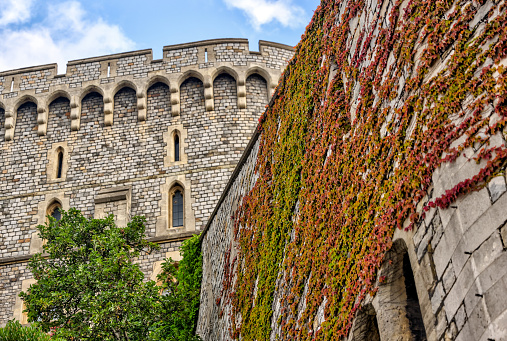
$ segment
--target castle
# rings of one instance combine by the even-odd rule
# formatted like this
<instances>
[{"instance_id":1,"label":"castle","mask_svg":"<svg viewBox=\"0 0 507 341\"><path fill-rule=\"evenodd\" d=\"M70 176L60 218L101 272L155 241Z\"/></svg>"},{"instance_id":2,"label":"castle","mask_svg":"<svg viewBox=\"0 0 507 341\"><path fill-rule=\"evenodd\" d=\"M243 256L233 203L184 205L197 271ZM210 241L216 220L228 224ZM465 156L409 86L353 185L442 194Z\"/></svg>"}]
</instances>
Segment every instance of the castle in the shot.
<instances>
[{"instance_id":1,"label":"castle","mask_svg":"<svg viewBox=\"0 0 507 341\"><path fill-rule=\"evenodd\" d=\"M246 39L219 39L163 47L163 59L153 61L151 49L72 61L68 63L66 74L58 74L55 63L0 73L0 157L1 163L0 188L0 326L13 318L26 322L19 293L34 282L26 265L30 255L42 251L42 240L38 237L36 226L45 222L47 215L59 216L59 210L75 207L88 216L99 218L113 212L118 225L125 225L131 215L143 215L147 218L146 233L149 240L162 246L159 251L141 257L138 261L147 279L155 279L166 256L178 259L180 242L203 228L251 136L287 62L293 56L293 47L264 41L259 41L259 52L250 52Z\"/></svg>"},{"instance_id":2,"label":"castle","mask_svg":"<svg viewBox=\"0 0 507 341\"><path fill-rule=\"evenodd\" d=\"M0 254L0 324L13 317L23 320L22 302L15 296L33 282L25 266L28 257L42 248L34 229L49 214L58 217L60 208L76 207L95 218L113 212L121 225L133 214L146 216L148 238L161 244L161 251L138 259L147 279L155 276L165 255L177 259L178 244L194 232L201 231L203 271L197 332L204 340L491 341L507 340L507 141L507 5L505 0L436 1L432 0L322 0L296 49L260 41L260 53L248 51L246 40L228 39L165 47L163 60L153 61L149 50L70 62L65 76L56 75L54 65L0 73L2 96L0 143L2 154L0 222L2 227Z\"/></svg>"}]
</instances>

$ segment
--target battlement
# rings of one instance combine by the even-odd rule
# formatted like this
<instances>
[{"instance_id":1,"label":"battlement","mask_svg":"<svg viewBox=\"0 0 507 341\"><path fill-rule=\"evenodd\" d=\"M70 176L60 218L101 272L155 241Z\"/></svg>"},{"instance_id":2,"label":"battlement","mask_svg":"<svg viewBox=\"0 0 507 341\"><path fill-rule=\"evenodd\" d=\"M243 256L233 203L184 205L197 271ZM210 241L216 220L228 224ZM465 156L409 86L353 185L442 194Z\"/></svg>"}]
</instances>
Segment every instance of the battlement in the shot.
<instances>
[{"instance_id":1,"label":"battlement","mask_svg":"<svg viewBox=\"0 0 507 341\"><path fill-rule=\"evenodd\" d=\"M75 131L80 129L81 105L82 99L91 92L98 92L104 99L104 126L113 125L114 95L124 87L132 88L137 96L138 121L146 121L147 91L152 85L158 82L166 83L170 89L171 112L174 117L180 114L181 101L179 88L186 79L194 77L203 82L205 90L205 106L207 111L214 111L213 81L220 74L227 73L236 80L238 108L242 109L246 108L246 96L245 81L253 73L260 75L267 81L269 96L276 86L278 78L284 66L293 53L293 48L286 45L263 41L259 41L259 52L249 52L248 39L216 39L168 46L163 47L163 59L153 61L153 54L151 49L128 52L70 61L65 74L58 75L56 63L0 72L0 108L5 112L0 114L0 118L4 123L0 135L5 135L5 141L11 141L15 133L17 111L24 103L33 102L37 107L37 132L40 137L47 133L48 107L55 99L62 97L67 98L71 104L71 129Z\"/></svg>"}]
</instances>

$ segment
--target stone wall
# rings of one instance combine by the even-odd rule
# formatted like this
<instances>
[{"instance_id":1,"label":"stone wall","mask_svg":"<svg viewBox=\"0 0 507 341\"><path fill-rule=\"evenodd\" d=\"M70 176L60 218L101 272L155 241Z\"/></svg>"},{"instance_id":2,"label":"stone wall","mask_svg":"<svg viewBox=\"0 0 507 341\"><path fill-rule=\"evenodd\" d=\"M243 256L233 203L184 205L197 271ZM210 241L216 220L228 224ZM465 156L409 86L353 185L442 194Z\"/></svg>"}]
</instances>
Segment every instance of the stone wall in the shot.
<instances>
[{"instance_id":1,"label":"stone wall","mask_svg":"<svg viewBox=\"0 0 507 341\"><path fill-rule=\"evenodd\" d=\"M377 293L373 296L367 296L350 327L347 340L507 340L507 209L506 182L504 170L500 169L500 175L490 180L484 188L459 196L448 208L432 207L415 225L413 229L397 229L392 237L393 246L386 254L377 276ZM231 340L233 324L241 324L241 315L232 316L231 289L242 266L235 263L238 237L234 235L235 214L243 199L253 187L257 178L255 167L262 135L255 135L228 184L206 227L202 242L204 262L201 302L197 332L206 340ZM389 20L391 15L402 17L412 2L406 1L400 2L367 0L351 12L349 35L347 39L349 62L361 54L357 67L366 69L375 57L375 43L379 32L386 31L396 20ZM440 197L462 181L473 178L488 163L484 158L479 162L473 161L485 148L506 146L505 131L492 135L487 145L476 144L472 147L466 147L457 159L445 162L434 172L427 196L418 203L418 215L426 203ZM280 324L284 312L297 321L305 309L307 288L293 288L291 283L281 281L286 276L280 274L272 297L271 340L287 340L291 338L281 333ZM486 24L505 11L505 1L459 1L459 6L473 10L474 14L466 26L474 29L473 39L481 33ZM411 93L404 93L405 80L410 76L407 70L399 70L399 89L382 108L391 112L401 108ZM351 89L347 92L352 120L361 98L361 80L343 80ZM334 311L334 307L326 307L325 293L315 293L311 296L323 298L321 307L310 323L310 329L317 331L328 318L323 311ZM423 83L427 83L440 74L446 74L446 63L453 47L432 65ZM303 294L297 307L291 306L281 298L297 294L302 290ZM340 16L336 16L336 26L350 13L344 11L354 1L343 1ZM492 106L481 114L491 123L499 120ZM415 45L414 57L416 66L426 44ZM387 73L395 59L392 54L387 56L382 72ZM484 65L497 66L507 64L506 58L499 61L488 60ZM463 143L465 136L458 136L450 148L456 147ZM442 20L448 18L450 11L442 15ZM468 97L463 108L474 99ZM498 35L487 43L495 44ZM327 334L325 339L335 339L332 334ZM321 68L327 58L324 54ZM480 66L474 76L480 74Z\"/></svg>"},{"instance_id":2,"label":"stone wall","mask_svg":"<svg viewBox=\"0 0 507 341\"><path fill-rule=\"evenodd\" d=\"M66 75L57 75L55 64L0 73L0 294L2 301L0 308L0 325L15 317L22 320L16 297L22 286L31 280L26 265L30 255L41 250L42 242L36 233L36 225L44 223L49 206L56 203L64 209L76 207L89 217L101 217L109 213L117 213L117 223L125 223L133 214L146 216L146 236L161 245L161 251L140 258L139 262L147 278L154 278L155 267L169 252L174 259L181 241L202 229L250 138L284 66L292 55L293 48L279 44L260 41L260 52L249 52L247 39L224 39L165 47L163 60L152 60L151 49L69 62ZM169 192L175 184L184 189L185 222L183 227L171 228ZM180 161L174 161L174 133L180 137ZM216 60L215 54L228 52L231 46L238 47L226 60ZM63 153L62 177L57 177L59 151ZM205 51L209 66L204 69L200 67L205 61Z\"/></svg>"}]
</instances>

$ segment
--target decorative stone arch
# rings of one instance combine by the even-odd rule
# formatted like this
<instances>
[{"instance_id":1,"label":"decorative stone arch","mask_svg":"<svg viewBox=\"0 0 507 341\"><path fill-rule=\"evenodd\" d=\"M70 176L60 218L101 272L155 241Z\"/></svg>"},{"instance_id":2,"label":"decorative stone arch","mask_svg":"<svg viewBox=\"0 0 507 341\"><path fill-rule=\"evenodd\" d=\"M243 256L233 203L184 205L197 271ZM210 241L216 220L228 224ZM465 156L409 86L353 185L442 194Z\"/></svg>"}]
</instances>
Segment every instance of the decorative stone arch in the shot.
<instances>
[{"instance_id":1,"label":"decorative stone arch","mask_svg":"<svg viewBox=\"0 0 507 341\"><path fill-rule=\"evenodd\" d=\"M65 98L69 100L69 104L72 103L72 98L70 94L65 90L59 89L50 94L46 99L45 107L45 111L43 114L39 114L38 121L38 134L42 136L47 134L47 129L49 118L49 108L54 101L60 98Z\"/></svg>"},{"instance_id":2,"label":"decorative stone arch","mask_svg":"<svg viewBox=\"0 0 507 341\"><path fill-rule=\"evenodd\" d=\"M40 107L40 101L36 97L29 95L24 95L16 101L12 112L5 112L5 140L8 141L14 139L14 132L16 124L17 118L18 109L23 105L27 103L34 103L37 109L38 116L37 117L37 125L39 126L41 115L44 115L44 110L45 112L44 106Z\"/></svg>"},{"instance_id":3,"label":"decorative stone arch","mask_svg":"<svg viewBox=\"0 0 507 341\"><path fill-rule=\"evenodd\" d=\"M171 88L171 84L170 80L166 77L162 75L156 75L152 77L151 77L146 84L144 91L147 95L148 90L153 86L158 83L162 83L166 85L170 88Z\"/></svg>"},{"instance_id":4,"label":"decorative stone arch","mask_svg":"<svg viewBox=\"0 0 507 341\"><path fill-rule=\"evenodd\" d=\"M38 108L39 106L39 101L36 97L29 95L23 95L23 96L19 98L16 102L14 106L14 113L15 111L16 113L20 106L21 106L26 103L31 102L33 102Z\"/></svg>"},{"instance_id":5,"label":"decorative stone arch","mask_svg":"<svg viewBox=\"0 0 507 341\"><path fill-rule=\"evenodd\" d=\"M215 79L219 76L225 73L226 74L230 75L233 79L234 78L237 83L239 82L239 78L240 78L239 74L233 68L226 66L220 66L212 71L211 76L211 80L213 83Z\"/></svg>"},{"instance_id":6,"label":"decorative stone arch","mask_svg":"<svg viewBox=\"0 0 507 341\"><path fill-rule=\"evenodd\" d=\"M378 283L379 287L374 303L377 308L377 318L381 340L425 341L427 338L414 277L407 246L404 240L400 238L394 241L392 247L386 254L383 263L379 272L379 277L384 279Z\"/></svg>"},{"instance_id":7,"label":"decorative stone arch","mask_svg":"<svg viewBox=\"0 0 507 341\"><path fill-rule=\"evenodd\" d=\"M205 81L204 75L195 70L189 70L185 72L178 78L177 85L179 89L183 83L188 79L193 77L198 79L202 82L204 83Z\"/></svg>"},{"instance_id":8,"label":"decorative stone arch","mask_svg":"<svg viewBox=\"0 0 507 341\"><path fill-rule=\"evenodd\" d=\"M261 103L261 112L258 112L258 114L262 114L265 109L265 105L269 104L270 96L269 85L271 82L271 78L269 74L264 70L258 67L252 67L246 72L245 79L246 81L245 90L247 93L246 99L247 107L250 106L258 107ZM256 76L260 78L264 81L265 85L265 89L262 89L263 91L265 90L265 98L261 98L257 96L248 93L249 85L250 87L254 81L254 85L256 81L251 79L252 76ZM255 103L256 99L258 101L260 99L263 101L260 103ZM252 90L251 86L249 89ZM251 108L248 109L252 110Z\"/></svg>"},{"instance_id":9,"label":"decorative stone arch","mask_svg":"<svg viewBox=\"0 0 507 341\"><path fill-rule=\"evenodd\" d=\"M46 218L49 216L53 216L57 210L60 210L60 213L63 208L61 203L58 199L54 199L48 206L46 210ZM58 217L57 220L59 220Z\"/></svg>"},{"instance_id":10,"label":"decorative stone arch","mask_svg":"<svg viewBox=\"0 0 507 341\"><path fill-rule=\"evenodd\" d=\"M29 227L33 232L31 233L30 250L30 254L41 252L44 242L40 236L36 228L39 225L43 225L47 222L47 218L46 218L48 210L53 203L59 203L61 208L64 210L68 210L70 207L70 201L69 197L66 197L63 191L46 195L44 200L38 203L37 216L37 223Z\"/></svg>"},{"instance_id":11,"label":"decorative stone arch","mask_svg":"<svg viewBox=\"0 0 507 341\"><path fill-rule=\"evenodd\" d=\"M168 111L171 111L171 82L166 76L156 75L150 79L144 88L144 93L146 94L144 102L146 107L146 115L148 114L147 111L151 100L158 100L155 98L150 98L152 89L159 84L161 84L165 87L167 87L168 94L165 96L164 100L168 101L167 105Z\"/></svg>"},{"instance_id":12,"label":"decorative stone arch","mask_svg":"<svg viewBox=\"0 0 507 341\"><path fill-rule=\"evenodd\" d=\"M239 109L246 109L246 78L245 73L239 73L231 67L225 66L221 66L213 70L211 75L212 85L217 77L223 74L227 74L235 80L237 89L236 88L237 98L237 104Z\"/></svg>"},{"instance_id":13,"label":"decorative stone arch","mask_svg":"<svg viewBox=\"0 0 507 341\"><path fill-rule=\"evenodd\" d=\"M132 81L126 80L122 80L115 85L112 92L111 91L111 96L113 99L114 100L115 95L121 90L124 88L130 88L136 92L137 95L138 91L138 87Z\"/></svg>"},{"instance_id":14,"label":"decorative stone arch","mask_svg":"<svg viewBox=\"0 0 507 341\"><path fill-rule=\"evenodd\" d=\"M88 86L82 90L79 96L79 103L81 104L83 99L88 95L95 92L96 93L100 94L104 99L105 95L105 91L103 89L98 86L94 85L90 85Z\"/></svg>"},{"instance_id":15,"label":"decorative stone arch","mask_svg":"<svg viewBox=\"0 0 507 341\"><path fill-rule=\"evenodd\" d=\"M159 206L161 215L157 217L156 230L156 236L163 236L172 235L185 232L195 231L195 216L192 207L194 200L191 195L191 181L186 179L185 174L167 177L165 182L160 186L161 196L161 200L159 200ZM179 186L183 191L183 203L184 225L181 227L172 227L171 203L170 203L172 191Z\"/></svg>"},{"instance_id":16,"label":"decorative stone arch","mask_svg":"<svg viewBox=\"0 0 507 341\"><path fill-rule=\"evenodd\" d=\"M142 102L145 97L143 91L138 91L138 86L131 81L127 80L122 80L115 85L113 89L109 94L104 100L105 105L104 110L104 122L105 126L109 126L113 124L114 112L116 108L115 98L118 93L123 89L128 88L134 91L136 96L137 101L136 105L138 110L138 120L143 121L146 119L146 105ZM143 110L142 116L141 118L139 114L139 110Z\"/></svg>"},{"instance_id":17,"label":"decorative stone arch","mask_svg":"<svg viewBox=\"0 0 507 341\"><path fill-rule=\"evenodd\" d=\"M71 112L72 126L72 130L78 130L80 126L82 113L83 101L85 97L93 93L97 93L102 97L104 104L104 114L106 107L106 102L105 91L101 88L95 85L90 85L83 90L80 94L78 104L79 102L78 110ZM71 102L71 111L74 104ZM73 115L73 112L77 112L77 115Z\"/></svg>"},{"instance_id":18,"label":"decorative stone arch","mask_svg":"<svg viewBox=\"0 0 507 341\"><path fill-rule=\"evenodd\" d=\"M171 104L172 116L176 116L180 115L181 111L181 88L184 82L191 78L195 78L199 80L204 85L205 106L208 111L208 97L212 99L212 86L207 80L201 73L194 70L188 70L179 77L177 83L178 84L177 88L171 88ZM211 98L210 96L210 88L211 89Z\"/></svg>"},{"instance_id":19,"label":"decorative stone arch","mask_svg":"<svg viewBox=\"0 0 507 341\"><path fill-rule=\"evenodd\" d=\"M67 98L70 102L71 100L71 96L67 91L63 90L56 90L47 97L47 101L48 106L57 99L61 97Z\"/></svg>"},{"instance_id":20,"label":"decorative stone arch","mask_svg":"<svg viewBox=\"0 0 507 341\"><path fill-rule=\"evenodd\" d=\"M246 79L251 76L255 74L259 75L260 76L265 80L269 87L272 81L272 78L270 74L264 69L258 66L253 66L248 69L245 75L245 77Z\"/></svg>"},{"instance_id":21,"label":"decorative stone arch","mask_svg":"<svg viewBox=\"0 0 507 341\"><path fill-rule=\"evenodd\" d=\"M258 66L253 66L248 69L246 73L246 79L250 76L254 74L257 74L263 78L266 82L267 83L268 101L270 100L277 85L276 80L279 78L275 75L273 75L263 68Z\"/></svg>"},{"instance_id":22,"label":"decorative stone arch","mask_svg":"<svg viewBox=\"0 0 507 341\"><path fill-rule=\"evenodd\" d=\"M236 94L237 105L240 110L246 108L246 78L244 77L245 73L238 74L234 69L233 71L230 67L222 66L212 71L211 78L211 82L213 86L211 88L214 93L215 90L219 91L219 89L215 89L215 83L219 77L223 75L227 75L231 77L235 82ZM215 110L216 103L212 104ZM215 94L213 94L214 99Z\"/></svg>"},{"instance_id":23,"label":"decorative stone arch","mask_svg":"<svg viewBox=\"0 0 507 341\"><path fill-rule=\"evenodd\" d=\"M168 87L170 92L170 96L172 96L171 88L171 84L170 80L166 77L161 75L156 75L149 79L149 80L144 88L142 92L144 96L141 98L138 97L138 109L139 121L143 121L146 120L147 111L148 103L148 93L151 88L155 85L159 83L164 84ZM145 108L144 109L144 115L142 118L141 114L141 107Z\"/></svg>"}]
</instances>

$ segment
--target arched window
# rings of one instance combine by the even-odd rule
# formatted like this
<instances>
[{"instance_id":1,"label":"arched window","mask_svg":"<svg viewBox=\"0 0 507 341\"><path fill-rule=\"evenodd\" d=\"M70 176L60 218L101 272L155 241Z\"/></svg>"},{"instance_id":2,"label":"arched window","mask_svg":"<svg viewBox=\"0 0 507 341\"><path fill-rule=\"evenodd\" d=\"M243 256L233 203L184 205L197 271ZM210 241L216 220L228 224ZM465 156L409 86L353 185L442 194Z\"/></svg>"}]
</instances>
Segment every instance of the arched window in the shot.
<instances>
[{"instance_id":1,"label":"arched window","mask_svg":"<svg viewBox=\"0 0 507 341\"><path fill-rule=\"evenodd\" d=\"M173 227L178 227L183 226L183 196L181 191L180 190L176 190L173 195L172 202L172 221Z\"/></svg>"},{"instance_id":2,"label":"arched window","mask_svg":"<svg viewBox=\"0 0 507 341\"><path fill-rule=\"evenodd\" d=\"M183 188L176 184L171 190L169 194L170 200L170 205L169 209L171 217L170 216L171 227L180 227L184 226L184 193Z\"/></svg>"},{"instance_id":3,"label":"arched window","mask_svg":"<svg viewBox=\"0 0 507 341\"><path fill-rule=\"evenodd\" d=\"M173 161L177 162L180 161L180 141L178 133L175 133L174 136L174 150L175 160Z\"/></svg>"},{"instance_id":4,"label":"arched window","mask_svg":"<svg viewBox=\"0 0 507 341\"><path fill-rule=\"evenodd\" d=\"M61 211L62 208L60 203L57 201L55 201L51 204L50 204L45 215L53 217L57 221L61 220L62 216Z\"/></svg>"},{"instance_id":5,"label":"arched window","mask_svg":"<svg viewBox=\"0 0 507 341\"><path fill-rule=\"evenodd\" d=\"M57 174L56 178L62 178L63 164L63 149L59 148L58 152L57 161Z\"/></svg>"}]
</instances>

